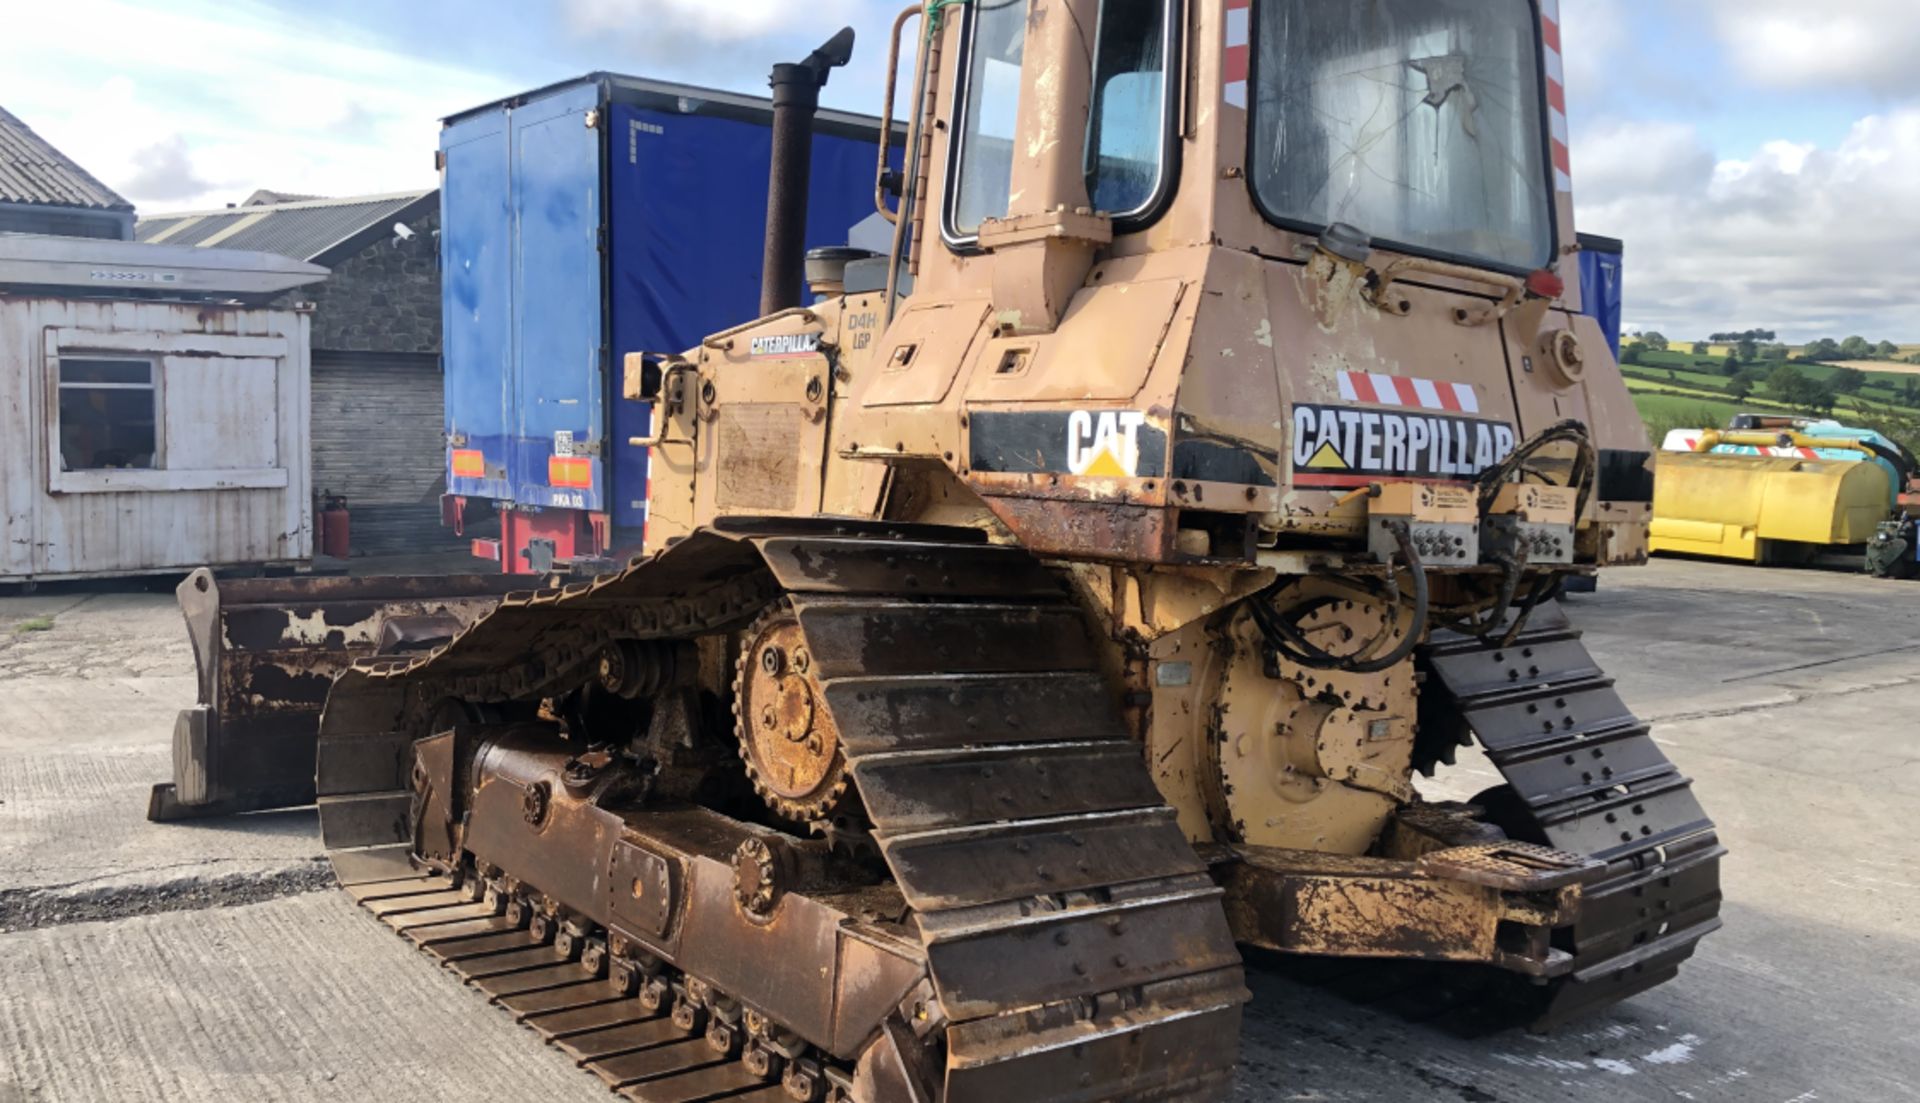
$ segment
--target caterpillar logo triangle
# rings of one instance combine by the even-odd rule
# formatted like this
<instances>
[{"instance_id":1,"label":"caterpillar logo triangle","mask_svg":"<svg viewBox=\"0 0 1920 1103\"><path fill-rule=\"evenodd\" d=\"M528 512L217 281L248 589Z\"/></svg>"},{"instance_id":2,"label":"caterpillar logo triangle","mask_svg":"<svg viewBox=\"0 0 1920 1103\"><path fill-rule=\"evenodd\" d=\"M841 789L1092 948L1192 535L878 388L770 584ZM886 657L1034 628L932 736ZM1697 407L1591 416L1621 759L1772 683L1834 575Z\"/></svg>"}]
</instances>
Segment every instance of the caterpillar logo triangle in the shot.
<instances>
[{"instance_id":1,"label":"caterpillar logo triangle","mask_svg":"<svg viewBox=\"0 0 1920 1103\"><path fill-rule=\"evenodd\" d=\"M1322 444L1305 465L1308 469L1345 471L1350 469L1350 465L1344 460L1331 442Z\"/></svg>"},{"instance_id":2,"label":"caterpillar logo triangle","mask_svg":"<svg viewBox=\"0 0 1920 1103\"><path fill-rule=\"evenodd\" d=\"M1107 448L1100 451L1079 474L1087 476L1125 478L1131 474L1124 466L1111 448Z\"/></svg>"}]
</instances>

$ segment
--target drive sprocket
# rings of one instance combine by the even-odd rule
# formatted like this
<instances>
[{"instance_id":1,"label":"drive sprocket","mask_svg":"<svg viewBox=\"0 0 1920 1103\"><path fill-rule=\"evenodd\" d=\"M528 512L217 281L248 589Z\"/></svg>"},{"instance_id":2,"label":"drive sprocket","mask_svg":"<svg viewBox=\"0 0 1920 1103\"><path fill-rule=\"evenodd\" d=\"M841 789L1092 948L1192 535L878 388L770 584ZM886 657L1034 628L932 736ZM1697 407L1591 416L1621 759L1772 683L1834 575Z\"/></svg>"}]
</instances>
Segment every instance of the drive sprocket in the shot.
<instances>
[{"instance_id":1,"label":"drive sprocket","mask_svg":"<svg viewBox=\"0 0 1920 1103\"><path fill-rule=\"evenodd\" d=\"M824 825L847 797L849 776L837 729L813 665L798 618L790 602L783 601L769 608L743 634L733 682L735 728L748 778L767 805L786 818L809 825Z\"/></svg>"}]
</instances>

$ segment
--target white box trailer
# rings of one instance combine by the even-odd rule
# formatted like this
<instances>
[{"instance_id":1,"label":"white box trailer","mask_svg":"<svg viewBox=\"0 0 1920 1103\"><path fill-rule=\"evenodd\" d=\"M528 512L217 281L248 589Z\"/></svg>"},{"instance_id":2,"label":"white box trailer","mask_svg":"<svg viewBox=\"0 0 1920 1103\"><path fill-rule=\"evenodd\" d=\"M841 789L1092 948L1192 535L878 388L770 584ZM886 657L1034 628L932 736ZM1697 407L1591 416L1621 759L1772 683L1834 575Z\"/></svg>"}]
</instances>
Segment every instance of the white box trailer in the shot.
<instances>
[{"instance_id":1,"label":"white box trailer","mask_svg":"<svg viewBox=\"0 0 1920 1103\"><path fill-rule=\"evenodd\" d=\"M265 305L278 294L325 278L326 269L269 254L100 240L0 234L0 582L168 573L199 567L267 566L305 562L313 552L309 435L309 318L303 311Z\"/></svg>"}]
</instances>

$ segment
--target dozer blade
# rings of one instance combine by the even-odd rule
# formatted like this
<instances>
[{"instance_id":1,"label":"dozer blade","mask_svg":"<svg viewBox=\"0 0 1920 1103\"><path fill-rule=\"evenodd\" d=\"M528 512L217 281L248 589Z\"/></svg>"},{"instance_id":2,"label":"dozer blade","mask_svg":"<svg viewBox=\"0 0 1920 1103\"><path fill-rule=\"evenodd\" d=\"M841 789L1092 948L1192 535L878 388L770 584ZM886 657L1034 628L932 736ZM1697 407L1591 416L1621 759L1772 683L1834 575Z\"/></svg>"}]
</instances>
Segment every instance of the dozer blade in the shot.
<instances>
[{"instance_id":1,"label":"dozer blade","mask_svg":"<svg viewBox=\"0 0 1920 1103\"><path fill-rule=\"evenodd\" d=\"M503 575L284 578L218 581L205 569L193 572L177 590L198 670L197 703L178 714L173 740L173 780L153 786L148 819L162 821L311 804L315 798L316 742L320 710L335 676L358 658L378 653L423 650L447 639L497 605L501 597L526 581Z\"/></svg>"}]
</instances>

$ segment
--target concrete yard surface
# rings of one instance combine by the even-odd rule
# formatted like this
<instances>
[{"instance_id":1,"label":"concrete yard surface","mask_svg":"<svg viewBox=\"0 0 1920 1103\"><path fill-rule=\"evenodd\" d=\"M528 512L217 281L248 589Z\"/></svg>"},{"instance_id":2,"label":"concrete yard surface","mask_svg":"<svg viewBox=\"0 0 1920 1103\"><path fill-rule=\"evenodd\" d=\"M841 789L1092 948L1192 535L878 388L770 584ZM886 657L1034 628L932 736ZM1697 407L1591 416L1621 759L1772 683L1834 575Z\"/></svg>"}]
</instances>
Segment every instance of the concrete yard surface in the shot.
<instances>
[{"instance_id":1,"label":"concrete yard surface","mask_svg":"<svg viewBox=\"0 0 1920 1103\"><path fill-rule=\"evenodd\" d=\"M1567 603L1593 651L1695 787L1731 852L1723 867L1725 929L1709 937L1676 981L1550 1036L1473 1032L1404 991L1370 999L1307 982L1299 966L1264 956L1251 961L1236 1100L1649 1101L1920 1101L1920 847L1912 827L1920 788L1920 586L1840 574L1665 560L1604 575L1599 592ZM163 827L144 820L148 787L169 774L172 716L194 698L192 661L172 598L163 588L128 584L0 598L0 1101L605 1099L605 1088L329 888L313 814L307 809ZM1432 797L1465 798L1499 779L1485 759L1469 758L1422 789Z\"/></svg>"}]
</instances>

